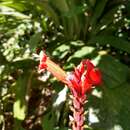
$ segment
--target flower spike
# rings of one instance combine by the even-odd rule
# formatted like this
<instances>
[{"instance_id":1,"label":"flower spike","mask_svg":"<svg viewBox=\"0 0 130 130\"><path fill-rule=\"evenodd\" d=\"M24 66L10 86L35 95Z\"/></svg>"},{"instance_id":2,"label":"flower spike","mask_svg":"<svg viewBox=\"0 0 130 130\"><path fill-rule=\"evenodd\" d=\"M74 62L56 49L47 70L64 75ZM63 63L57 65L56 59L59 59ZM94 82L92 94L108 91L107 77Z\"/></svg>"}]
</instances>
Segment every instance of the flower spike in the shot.
<instances>
[{"instance_id":1,"label":"flower spike","mask_svg":"<svg viewBox=\"0 0 130 130\"><path fill-rule=\"evenodd\" d=\"M95 68L95 67L90 60L84 60L73 70L75 71L67 75L65 71L62 69L55 63L42 51L40 54L40 62L39 67L38 67L40 72L45 70L45 69L52 73L56 78L66 84L70 89L72 93L73 107L73 117L72 130L83 130L84 128L84 105L86 102L87 101L86 94L87 93L96 85L100 85L102 81L101 73L99 69Z\"/></svg>"}]
</instances>

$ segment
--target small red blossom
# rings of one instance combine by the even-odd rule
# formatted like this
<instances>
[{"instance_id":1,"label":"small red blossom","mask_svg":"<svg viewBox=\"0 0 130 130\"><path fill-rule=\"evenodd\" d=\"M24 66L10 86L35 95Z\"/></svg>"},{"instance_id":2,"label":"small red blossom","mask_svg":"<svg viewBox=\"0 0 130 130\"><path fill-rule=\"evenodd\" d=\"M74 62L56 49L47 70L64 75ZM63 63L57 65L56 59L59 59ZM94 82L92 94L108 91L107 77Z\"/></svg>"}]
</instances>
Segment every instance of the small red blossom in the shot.
<instances>
[{"instance_id":1,"label":"small red blossom","mask_svg":"<svg viewBox=\"0 0 130 130\"><path fill-rule=\"evenodd\" d=\"M40 63L38 67L38 68L40 72L44 71L47 67L46 60L47 60L47 56L42 50L40 53Z\"/></svg>"},{"instance_id":2,"label":"small red blossom","mask_svg":"<svg viewBox=\"0 0 130 130\"><path fill-rule=\"evenodd\" d=\"M61 68L60 67L59 65L55 63L51 60L50 59L43 51L40 53L40 63L38 68L39 70L39 72L43 72L45 69L53 74L54 78L55 77L62 82L66 84L67 84L67 80L66 79L67 75L65 71Z\"/></svg>"}]
</instances>

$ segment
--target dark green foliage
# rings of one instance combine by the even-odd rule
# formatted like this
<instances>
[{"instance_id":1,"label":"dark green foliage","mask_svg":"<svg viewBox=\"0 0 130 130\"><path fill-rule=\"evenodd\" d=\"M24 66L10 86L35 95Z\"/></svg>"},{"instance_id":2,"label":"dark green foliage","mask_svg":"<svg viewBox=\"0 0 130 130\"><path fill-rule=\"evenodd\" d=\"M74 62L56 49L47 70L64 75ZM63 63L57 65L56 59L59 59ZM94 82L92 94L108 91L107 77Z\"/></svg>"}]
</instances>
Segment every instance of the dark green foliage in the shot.
<instances>
[{"instance_id":1,"label":"dark green foliage","mask_svg":"<svg viewBox=\"0 0 130 130\"><path fill-rule=\"evenodd\" d=\"M68 72L73 70L74 66L78 65L82 59L89 58L101 69L103 77L103 84L89 95L89 102L85 107L88 112L86 116L86 130L130 130L130 100L129 102L130 94L130 66L129 68L130 60L130 10L130 2L127 0L99 0L38 0L1 0L0 3L0 129L5 130L69 130L70 126L69 117L72 113L69 108L71 105L70 93L66 87L61 83L58 82L47 73L43 74L39 74L37 68L39 62L36 54L39 54L40 50L45 49L48 56ZM95 121L89 118L95 114Z\"/></svg>"}]
</instances>

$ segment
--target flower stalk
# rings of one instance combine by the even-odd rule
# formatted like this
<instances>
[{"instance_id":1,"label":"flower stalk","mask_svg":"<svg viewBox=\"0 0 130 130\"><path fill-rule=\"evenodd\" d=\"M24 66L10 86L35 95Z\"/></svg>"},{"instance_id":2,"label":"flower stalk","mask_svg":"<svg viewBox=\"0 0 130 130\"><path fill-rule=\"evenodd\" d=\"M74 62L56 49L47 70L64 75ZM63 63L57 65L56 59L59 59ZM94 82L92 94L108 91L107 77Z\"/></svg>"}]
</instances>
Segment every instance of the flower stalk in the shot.
<instances>
[{"instance_id":1,"label":"flower stalk","mask_svg":"<svg viewBox=\"0 0 130 130\"><path fill-rule=\"evenodd\" d=\"M65 84L69 87L71 92L73 96L72 100L73 102L73 117L72 130L83 130L84 128L84 119L85 121L84 112L84 105L87 100L86 95L86 93L90 92L95 85L100 85L102 81L101 73L99 69L95 68L95 67L89 59L81 61L81 63L75 68L73 72L68 75L67 75L65 71L58 66L60 65L58 65L52 61L50 59L43 51L40 56L40 60L39 69L40 72L45 70L45 69L50 72L59 80Z\"/></svg>"},{"instance_id":2,"label":"flower stalk","mask_svg":"<svg viewBox=\"0 0 130 130\"><path fill-rule=\"evenodd\" d=\"M86 96L84 94L84 97L73 97L73 101L72 99L73 103L73 110L72 108L73 113L73 117L72 130L83 130L84 128L84 119L85 121L84 112L84 105L86 100Z\"/></svg>"}]
</instances>

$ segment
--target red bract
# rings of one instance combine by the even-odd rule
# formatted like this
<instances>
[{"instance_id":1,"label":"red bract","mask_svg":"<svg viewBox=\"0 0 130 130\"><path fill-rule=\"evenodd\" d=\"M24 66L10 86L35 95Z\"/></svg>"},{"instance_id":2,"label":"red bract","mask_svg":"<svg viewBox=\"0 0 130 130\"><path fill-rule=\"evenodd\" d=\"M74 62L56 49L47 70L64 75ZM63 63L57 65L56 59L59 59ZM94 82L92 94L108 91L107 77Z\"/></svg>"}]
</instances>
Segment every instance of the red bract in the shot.
<instances>
[{"instance_id":1,"label":"red bract","mask_svg":"<svg viewBox=\"0 0 130 130\"><path fill-rule=\"evenodd\" d=\"M73 93L77 95L78 93L78 96L83 96L87 91L91 90L92 86L97 85L99 85L101 82L101 72L97 69L95 69L95 67L91 62L90 60L83 60L77 68L75 68L75 71L68 76L68 81L69 81L68 85L72 91Z\"/></svg>"},{"instance_id":2,"label":"red bract","mask_svg":"<svg viewBox=\"0 0 130 130\"><path fill-rule=\"evenodd\" d=\"M97 85L101 84L101 73L99 69L95 68L96 69L92 69L92 70L89 75L89 76L91 80L93 85Z\"/></svg>"}]
</instances>

